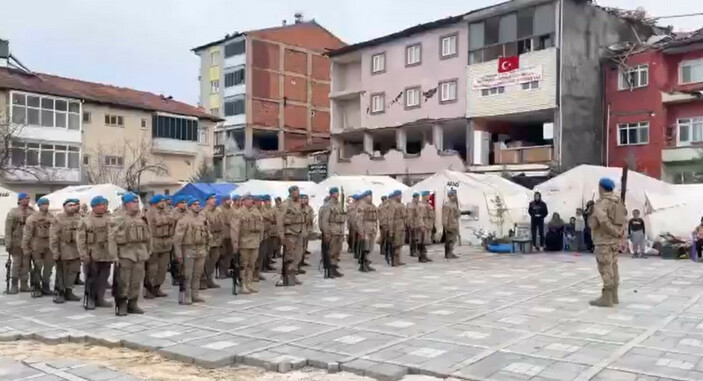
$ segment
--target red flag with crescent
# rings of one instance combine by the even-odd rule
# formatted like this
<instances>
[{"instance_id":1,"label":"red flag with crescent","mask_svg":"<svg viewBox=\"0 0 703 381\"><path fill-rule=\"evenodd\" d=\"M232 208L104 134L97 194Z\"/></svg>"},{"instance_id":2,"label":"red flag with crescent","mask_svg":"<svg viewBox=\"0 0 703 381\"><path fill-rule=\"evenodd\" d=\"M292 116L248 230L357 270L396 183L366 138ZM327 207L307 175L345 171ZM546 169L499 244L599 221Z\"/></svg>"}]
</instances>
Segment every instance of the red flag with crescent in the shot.
<instances>
[{"instance_id":1,"label":"red flag with crescent","mask_svg":"<svg viewBox=\"0 0 703 381\"><path fill-rule=\"evenodd\" d=\"M519 68L519 56L510 56L508 57L500 57L498 61L498 72L501 73L509 72L515 70Z\"/></svg>"},{"instance_id":2,"label":"red flag with crescent","mask_svg":"<svg viewBox=\"0 0 703 381\"><path fill-rule=\"evenodd\" d=\"M432 209L435 209L435 192L431 193L428 199L428 202Z\"/></svg>"}]
</instances>

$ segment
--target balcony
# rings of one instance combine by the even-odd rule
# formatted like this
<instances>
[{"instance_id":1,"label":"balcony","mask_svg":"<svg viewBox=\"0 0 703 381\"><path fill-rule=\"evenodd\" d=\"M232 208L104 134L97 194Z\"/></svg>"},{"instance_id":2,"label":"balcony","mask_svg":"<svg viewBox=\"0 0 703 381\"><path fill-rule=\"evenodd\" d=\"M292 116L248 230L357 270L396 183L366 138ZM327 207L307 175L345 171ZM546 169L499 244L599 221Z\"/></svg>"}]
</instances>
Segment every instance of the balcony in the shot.
<instances>
[{"instance_id":1,"label":"balcony","mask_svg":"<svg viewBox=\"0 0 703 381\"><path fill-rule=\"evenodd\" d=\"M4 180L10 183L23 183L27 182L30 183L43 182L41 183L64 184L79 183L81 180L81 170L77 168L51 168L26 167L14 171L8 170L4 175Z\"/></svg>"},{"instance_id":2,"label":"balcony","mask_svg":"<svg viewBox=\"0 0 703 381\"><path fill-rule=\"evenodd\" d=\"M228 97L232 96L241 95L245 94L246 91L245 84L239 84L241 85L237 85L226 87L224 89L224 97Z\"/></svg>"},{"instance_id":3,"label":"balcony","mask_svg":"<svg viewBox=\"0 0 703 381\"><path fill-rule=\"evenodd\" d=\"M246 62L246 54L239 54L224 59L224 67L227 68L239 66L244 65Z\"/></svg>"},{"instance_id":4,"label":"balcony","mask_svg":"<svg viewBox=\"0 0 703 381\"><path fill-rule=\"evenodd\" d=\"M200 150L199 142L165 138L154 138L153 140L152 153L170 154L192 156L196 156Z\"/></svg>"},{"instance_id":5,"label":"balcony","mask_svg":"<svg viewBox=\"0 0 703 381\"><path fill-rule=\"evenodd\" d=\"M360 95L365 92L357 87L353 87L339 91L337 91L330 93L330 99L335 100L343 101L348 100L358 100Z\"/></svg>"},{"instance_id":6,"label":"balcony","mask_svg":"<svg viewBox=\"0 0 703 381\"><path fill-rule=\"evenodd\" d=\"M507 147L503 142L496 142L494 145L494 164L524 164L547 163L553 160L553 145L527 146L519 146Z\"/></svg>"},{"instance_id":7,"label":"balcony","mask_svg":"<svg viewBox=\"0 0 703 381\"><path fill-rule=\"evenodd\" d=\"M662 151L662 162L667 163L682 163L698 161L703 159L703 146L685 146L681 147L674 147L664 148Z\"/></svg>"}]
</instances>

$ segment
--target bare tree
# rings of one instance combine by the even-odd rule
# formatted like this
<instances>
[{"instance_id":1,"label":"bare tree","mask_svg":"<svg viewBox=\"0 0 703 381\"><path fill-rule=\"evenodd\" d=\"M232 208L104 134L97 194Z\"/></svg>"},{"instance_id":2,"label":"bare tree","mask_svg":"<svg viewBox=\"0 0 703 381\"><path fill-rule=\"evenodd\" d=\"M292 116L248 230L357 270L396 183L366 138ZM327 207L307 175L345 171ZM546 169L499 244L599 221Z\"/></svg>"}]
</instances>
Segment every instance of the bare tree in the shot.
<instances>
[{"instance_id":1,"label":"bare tree","mask_svg":"<svg viewBox=\"0 0 703 381\"><path fill-rule=\"evenodd\" d=\"M9 114L3 110L0 110L0 178L7 179L29 178L29 180L40 180L38 179L49 180L54 174L41 168L32 166L20 165L11 162L11 158L13 154L13 144L19 143L21 139L21 133L25 126L24 120L20 121L14 121L9 119ZM16 161L19 157L24 161L26 157L26 153L23 148L15 147L18 151Z\"/></svg>"},{"instance_id":2,"label":"bare tree","mask_svg":"<svg viewBox=\"0 0 703 381\"><path fill-rule=\"evenodd\" d=\"M108 156L120 157L124 161L124 144L109 146L100 143L96 148L84 153L89 159L88 163L83 165L84 182L91 184L98 184L111 183L123 187L125 186L123 178L123 167L119 166L111 166L108 162Z\"/></svg>"},{"instance_id":3,"label":"bare tree","mask_svg":"<svg viewBox=\"0 0 703 381\"><path fill-rule=\"evenodd\" d=\"M125 142L125 147L126 155L129 159L129 165L125 163L124 176L124 183L127 190L135 192L139 195L142 177L145 173L151 173L158 176L168 175L168 168L162 160L152 154L153 142L146 139L136 142Z\"/></svg>"}]
</instances>

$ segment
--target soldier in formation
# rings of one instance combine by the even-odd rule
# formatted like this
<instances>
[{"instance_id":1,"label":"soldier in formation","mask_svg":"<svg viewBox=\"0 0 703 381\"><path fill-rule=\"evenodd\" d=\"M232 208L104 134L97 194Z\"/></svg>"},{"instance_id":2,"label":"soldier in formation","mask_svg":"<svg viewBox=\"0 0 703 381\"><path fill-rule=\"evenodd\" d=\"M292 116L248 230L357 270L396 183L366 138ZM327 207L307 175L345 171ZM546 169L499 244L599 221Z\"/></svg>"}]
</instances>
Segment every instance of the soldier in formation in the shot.
<instances>
[{"instance_id":1,"label":"soldier in formation","mask_svg":"<svg viewBox=\"0 0 703 381\"><path fill-rule=\"evenodd\" d=\"M262 217L258 209L253 205L254 197L246 194L243 198L243 207L237 218L231 222L231 233L233 252L239 252L241 277L241 294L258 293L258 282L254 282L254 271L259 253L259 248L263 235L264 230Z\"/></svg>"},{"instance_id":2,"label":"soldier in formation","mask_svg":"<svg viewBox=\"0 0 703 381\"><path fill-rule=\"evenodd\" d=\"M388 238L391 243L392 257L391 265L394 267L406 265L401 260L401 253L402 247L405 243L405 235L407 230L407 209L401 202L402 191L396 190L389 195L389 202L388 209L385 216L387 220L388 232Z\"/></svg>"},{"instance_id":3,"label":"soldier in formation","mask_svg":"<svg viewBox=\"0 0 703 381\"><path fill-rule=\"evenodd\" d=\"M371 261L368 257L375 243L378 232L378 212L372 201L372 192L369 189L360 195L360 201L359 205L356 209L355 216L356 222L355 227L358 236L359 264L359 271L363 272L374 271L376 270L370 266Z\"/></svg>"},{"instance_id":4,"label":"soldier in formation","mask_svg":"<svg viewBox=\"0 0 703 381\"><path fill-rule=\"evenodd\" d=\"M432 232L434 227L435 217L434 211L429 202L430 191L424 191L421 193L422 199L420 203L419 202L415 214L417 221L415 221L415 228L416 248L419 262L424 263L433 261L428 257L427 250L427 246L432 244Z\"/></svg>"},{"instance_id":5,"label":"soldier in formation","mask_svg":"<svg viewBox=\"0 0 703 381\"><path fill-rule=\"evenodd\" d=\"M419 205L420 194L416 192L412 196L412 200L407 206L407 224L409 236L410 252L410 257L417 257L418 253L419 239L418 235L420 229L422 229L422 220L419 215L420 203Z\"/></svg>"},{"instance_id":6,"label":"soldier in formation","mask_svg":"<svg viewBox=\"0 0 703 381\"><path fill-rule=\"evenodd\" d=\"M18 193L18 206L10 210L6 217L5 226L5 246L11 259L12 263L10 271L11 283L8 293L13 294L20 292L27 292L31 291L28 283L29 277L30 257L23 254L22 242L25 225L27 220L35 211L29 207L29 196L25 193Z\"/></svg>"},{"instance_id":7,"label":"soldier in formation","mask_svg":"<svg viewBox=\"0 0 703 381\"><path fill-rule=\"evenodd\" d=\"M77 249L83 264L86 276L85 289L85 308L91 310L97 307L112 307L112 304L104 299L106 288L112 265L118 259L108 249L109 217L107 213L108 200L101 196L97 196L92 199L90 204L92 209L91 213L81 218L76 235Z\"/></svg>"},{"instance_id":8,"label":"soldier in formation","mask_svg":"<svg viewBox=\"0 0 703 381\"><path fill-rule=\"evenodd\" d=\"M64 211L58 214L50 227L49 243L51 252L56 265L55 289L54 303L61 303L68 301L80 301L81 299L73 293L74 280L80 271L81 262L76 243L76 231L80 222L81 218L79 211L80 203L79 199L66 199L63 204Z\"/></svg>"},{"instance_id":9,"label":"soldier in formation","mask_svg":"<svg viewBox=\"0 0 703 381\"><path fill-rule=\"evenodd\" d=\"M204 271L201 282L200 289L203 290L210 288L219 288L220 286L214 282L215 270L217 262L221 254L221 247L223 239L224 219L220 209L216 208L216 195L213 193L207 196L205 208L202 212L206 220L211 233L210 236L208 255L206 259Z\"/></svg>"},{"instance_id":10,"label":"soldier in formation","mask_svg":"<svg viewBox=\"0 0 703 381\"><path fill-rule=\"evenodd\" d=\"M174 246L174 257L182 268L182 275L184 279L185 291L184 299L182 303L188 305L196 303L204 302L204 299L200 298L199 294L201 283L201 279L206 261L211 247L211 232L206 217L200 213L200 202L196 199L192 198L187 201L187 210L177 223L173 240Z\"/></svg>"},{"instance_id":11,"label":"soldier in formation","mask_svg":"<svg viewBox=\"0 0 703 381\"><path fill-rule=\"evenodd\" d=\"M161 290L168 269L172 247L172 238L175 227L175 222L168 210L168 205L164 196L156 195L151 198L151 207L145 215L152 238L152 244L153 250L146 264L145 285L145 291L144 295L146 299L152 299L155 297L165 297L168 295Z\"/></svg>"},{"instance_id":12,"label":"soldier in formation","mask_svg":"<svg viewBox=\"0 0 703 381\"><path fill-rule=\"evenodd\" d=\"M283 282L288 285L301 285L302 283L297 277L299 266L302 259L303 249L303 236L305 220L304 214L299 201L299 189L296 185L289 188L289 197L282 203L281 210L281 218L278 229L279 231L279 236L283 237L283 262L285 278Z\"/></svg>"},{"instance_id":13,"label":"soldier in formation","mask_svg":"<svg viewBox=\"0 0 703 381\"><path fill-rule=\"evenodd\" d=\"M41 280L41 295L45 296L49 295L53 295L50 285L50 280L54 265L54 260L49 245L50 227L54 220L54 216L49 211L49 200L46 198L41 198L36 202L40 212L33 213L27 218L22 237L22 250L25 257L31 259L34 266L34 277L35 281Z\"/></svg>"},{"instance_id":14,"label":"soldier in formation","mask_svg":"<svg viewBox=\"0 0 703 381\"><path fill-rule=\"evenodd\" d=\"M233 212L231 196L225 194L222 198L221 205L218 207L222 216L223 227L222 230L222 238L221 253L217 265L216 278L221 279L227 278L231 259L233 254L230 232L231 227L230 223Z\"/></svg>"},{"instance_id":15,"label":"soldier in formation","mask_svg":"<svg viewBox=\"0 0 703 381\"><path fill-rule=\"evenodd\" d=\"M323 242L329 253L332 278L341 277L345 274L339 272L339 263L344 235L344 227L346 220L345 213L339 201L339 189L334 187L329 190L329 198L320 209L319 214L319 223Z\"/></svg>"}]
</instances>

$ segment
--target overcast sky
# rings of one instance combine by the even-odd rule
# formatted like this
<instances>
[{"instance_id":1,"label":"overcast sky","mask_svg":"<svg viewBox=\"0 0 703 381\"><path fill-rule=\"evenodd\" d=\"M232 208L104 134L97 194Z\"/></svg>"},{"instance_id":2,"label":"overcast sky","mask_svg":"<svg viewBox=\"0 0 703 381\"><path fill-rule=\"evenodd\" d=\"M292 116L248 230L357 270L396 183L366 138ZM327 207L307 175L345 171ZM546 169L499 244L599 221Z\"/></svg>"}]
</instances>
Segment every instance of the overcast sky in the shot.
<instances>
[{"instance_id":1,"label":"overcast sky","mask_svg":"<svg viewBox=\"0 0 703 381\"><path fill-rule=\"evenodd\" d=\"M262 0L256 1L232 0L0 0L3 17L0 23L0 38L9 39L12 53L32 70L164 94L195 104L198 100L198 59L189 49L223 37L227 33L276 26L284 19L291 21L296 10L303 12L306 18L313 18L348 43L356 43L400 30L410 26L497 3L502 0L334 0ZM634 8L642 6L654 17L703 11L702 0L597 0L600 5ZM662 20L661 25L674 25L676 30L693 30L703 26L703 16Z\"/></svg>"}]
</instances>

